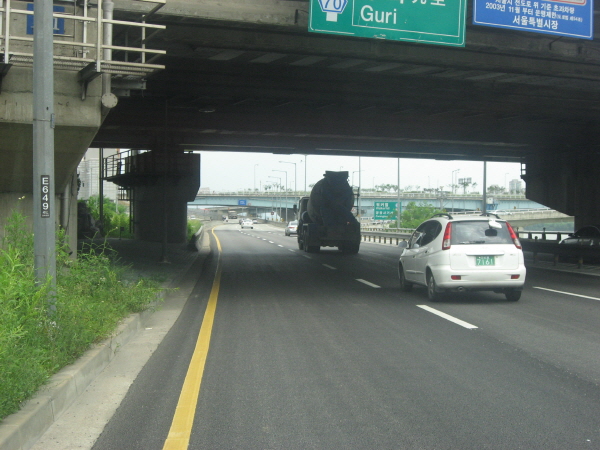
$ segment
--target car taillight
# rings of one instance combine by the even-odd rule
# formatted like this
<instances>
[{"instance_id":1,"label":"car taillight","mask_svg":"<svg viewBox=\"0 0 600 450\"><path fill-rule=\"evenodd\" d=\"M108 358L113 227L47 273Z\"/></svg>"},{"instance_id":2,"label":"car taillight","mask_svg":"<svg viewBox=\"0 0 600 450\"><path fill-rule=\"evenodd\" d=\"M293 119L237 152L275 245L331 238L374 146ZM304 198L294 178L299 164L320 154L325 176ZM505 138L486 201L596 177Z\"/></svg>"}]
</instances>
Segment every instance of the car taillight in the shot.
<instances>
[{"instance_id":1,"label":"car taillight","mask_svg":"<svg viewBox=\"0 0 600 450\"><path fill-rule=\"evenodd\" d=\"M451 245L452 225L451 223L447 223L444 234L442 246L442 250L446 250L450 249Z\"/></svg>"},{"instance_id":2,"label":"car taillight","mask_svg":"<svg viewBox=\"0 0 600 450\"><path fill-rule=\"evenodd\" d=\"M510 234L511 239L512 239L514 244L518 249L522 249L522 247L518 237L517 236L511 225L507 222L506 223L507 227Z\"/></svg>"}]
</instances>

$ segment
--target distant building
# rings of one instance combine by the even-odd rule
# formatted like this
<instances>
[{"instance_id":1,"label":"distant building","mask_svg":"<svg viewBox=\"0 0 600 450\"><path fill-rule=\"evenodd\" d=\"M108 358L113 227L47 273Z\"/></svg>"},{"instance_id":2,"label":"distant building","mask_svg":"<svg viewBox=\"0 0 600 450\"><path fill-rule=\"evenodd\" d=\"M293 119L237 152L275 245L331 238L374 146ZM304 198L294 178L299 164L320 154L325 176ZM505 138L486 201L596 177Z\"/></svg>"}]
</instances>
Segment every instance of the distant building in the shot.
<instances>
[{"instance_id":1,"label":"distant building","mask_svg":"<svg viewBox=\"0 0 600 450\"><path fill-rule=\"evenodd\" d=\"M211 192L210 187L201 187L198 192L199 195L208 194L212 193Z\"/></svg>"},{"instance_id":2,"label":"distant building","mask_svg":"<svg viewBox=\"0 0 600 450\"><path fill-rule=\"evenodd\" d=\"M514 179L509 182L509 193L513 194L517 194L522 193L524 189L522 180L516 179Z\"/></svg>"},{"instance_id":3,"label":"distant building","mask_svg":"<svg viewBox=\"0 0 600 450\"><path fill-rule=\"evenodd\" d=\"M99 195L100 178L99 149L90 148L85 154L78 166L77 171L80 182L80 187L77 199L86 200L95 195ZM103 181L103 193L105 197L116 202L118 190L118 186L111 182ZM106 157L118 153L120 149L103 149L103 156Z\"/></svg>"}]
</instances>

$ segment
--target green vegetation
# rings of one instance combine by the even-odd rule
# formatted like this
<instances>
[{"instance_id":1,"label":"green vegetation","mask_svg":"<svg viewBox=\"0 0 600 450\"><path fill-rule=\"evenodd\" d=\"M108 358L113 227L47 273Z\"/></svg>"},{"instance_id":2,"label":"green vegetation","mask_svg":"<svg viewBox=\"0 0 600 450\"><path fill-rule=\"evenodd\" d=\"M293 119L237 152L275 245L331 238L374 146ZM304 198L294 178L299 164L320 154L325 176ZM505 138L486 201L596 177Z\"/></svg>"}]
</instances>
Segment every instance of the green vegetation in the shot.
<instances>
[{"instance_id":1,"label":"green vegetation","mask_svg":"<svg viewBox=\"0 0 600 450\"><path fill-rule=\"evenodd\" d=\"M66 365L74 361L93 344L110 335L115 329L119 321L131 313L145 310L157 297L159 287L156 281L142 279L134 281L125 281L126 268L117 264L113 253L105 245L88 247L78 254L78 260L72 260L62 248L57 249L56 295L53 301L56 307L54 311L48 309L50 296L48 283L44 286L36 286L33 263L33 235L27 228L24 217L14 212L8 222L0 251L0 419L18 410L20 404L38 390L50 376ZM64 242L61 235L57 241Z\"/></svg>"},{"instance_id":2,"label":"green vegetation","mask_svg":"<svg viewBox=\"0 0 600 450\"><path fill-rule=\"evenodd\" d=\"M103 216L102 220L103 236L108 237L116 237L131 238L133 237L129 231L129 215L125 206L116 203L106 197L103 197ZM81 200L81 202L87 203L88 209L97 224L100 220L100 205L99 196L95 195L90 197L87 201Z\"/></svg>"},{"instance_id":3,"label":"green vegetation","mask_svg":"<svg viewBox=\"0 0 600 450\"><path fill-rule=\"evenodd\" d=\"M430 218L435 214L445 212L431 205L422 202L417 205L415 202L409 202L401 214L401 220L400 227L403 228L415 229L424 221ZM389 227L394 227L398 228L396 223L391 223ZM394 214L390 216L391 219L397 217L397 211Z\"/></svg>"},{"instance_id":4,"label":"green vegetation","mask_svg":"<svg viewBox=\"0 0 600 450\"><path fill-rule=\"evenodd\" d=\"M189 242L193 241L195 233L201 228L203 224L202 220L198 219L188 219L187 224L187 241Z\"/></svg>"}]
</instances>

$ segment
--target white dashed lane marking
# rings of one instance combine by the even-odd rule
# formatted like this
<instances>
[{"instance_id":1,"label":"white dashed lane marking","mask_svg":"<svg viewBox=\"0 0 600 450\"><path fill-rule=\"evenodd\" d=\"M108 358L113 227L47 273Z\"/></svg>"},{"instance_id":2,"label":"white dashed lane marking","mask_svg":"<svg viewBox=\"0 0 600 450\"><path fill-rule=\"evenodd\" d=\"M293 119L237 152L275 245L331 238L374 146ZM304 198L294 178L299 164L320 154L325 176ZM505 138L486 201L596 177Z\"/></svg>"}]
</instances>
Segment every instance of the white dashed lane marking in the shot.
<instances>
[{"instance_id":1,"label":"white dashed lane marking","mask_svg":"<svg viewBox=\"0 0 600 450\"><path fill-rule=\"evenodd\" d=\"M365 280L361 279L355 279L358 281L364 284L374 288L380 288L380 286Z\"/></svg>"},{"instance_id":2,"label":"white dashed lane marking","mask_svg":"<svg viewBox=\"0 0 600 450\"><path fill-rule=\"evenodd\" d=\"M467 322L465 322L452 316L430 307L426 305L417 305L418 307L423 309L436 315L468 329L477 329L478 327Z\"/></svg>"},{"instance_id":3,"label":"white dashed lane marking","mask_svg":"<svg viewBox=\"0 0 600 450\"><path fill-rule=\"evenodd\" d=\"M600 301L600 298L589 296L578 294L567 292L550 289L541 287L534 287L534 289L544 290L546 291L567 295L574 296L582 298L590 299L598 301Z\"/></svg>"}]
</instances>

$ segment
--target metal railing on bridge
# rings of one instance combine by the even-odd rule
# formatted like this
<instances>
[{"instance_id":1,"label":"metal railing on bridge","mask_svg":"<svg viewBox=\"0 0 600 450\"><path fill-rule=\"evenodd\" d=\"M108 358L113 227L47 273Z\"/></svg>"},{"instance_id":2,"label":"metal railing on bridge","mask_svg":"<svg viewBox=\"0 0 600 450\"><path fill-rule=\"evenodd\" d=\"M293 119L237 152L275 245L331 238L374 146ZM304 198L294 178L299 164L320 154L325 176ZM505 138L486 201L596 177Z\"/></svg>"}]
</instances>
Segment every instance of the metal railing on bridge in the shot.
<instances>
[{"instance_id":1,"label":"metal railing on bridge","mask_svg":"<svg viewBox=\"0 0 600 450\"><path fill-rule=\"evenodd\" d=\"M518 232L522 247L524 251L532 253L534 264L538 262L540 254L547 254L552 256L555 267L561 258L574 261L576 262L578 268L582 268L584 263L596 262L600 261L600 247L587 245L568 245L560 244L561 240L570 234L566 232L549 232L543 231L534 231ZM380 230L376 231L367 231L363 228L361 234L363 242L371 242L397 246L401 240L408 240L414 230L410 229L389 229L385 231Z\"/></svg>"},{"instance_id":2,"label":"metal railing on bridge","mask_svg":"<svg viewBox=\"0 0 600 450\"><path fill-rule=\"evenodd\" d=\"M103 5L110 3L106 0L97 0L93 3L88 0L80 0L68 6L55 6L53 15L54 19L54 65L58 69L80 71L79 80L83 86L102 73L130 79L144 77L158 70L164 69L163 65L152 63L155 59L165 54L165 50L148 48L148 42L155 33L165 29L165 26L147 23L148 18L165 4L167 0L132 0L153 5L147 13L140 13L139 21L116 20L103 17ZM0 81L13 65L31 67L33 63L33 3L20 0L0 0ZM105 42L105 34L123 36L124 45L116 45L112 42ZM106 25L115 28L115 33L107 31Z\"/></svg>"}]
</instances>

